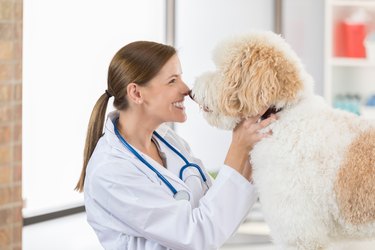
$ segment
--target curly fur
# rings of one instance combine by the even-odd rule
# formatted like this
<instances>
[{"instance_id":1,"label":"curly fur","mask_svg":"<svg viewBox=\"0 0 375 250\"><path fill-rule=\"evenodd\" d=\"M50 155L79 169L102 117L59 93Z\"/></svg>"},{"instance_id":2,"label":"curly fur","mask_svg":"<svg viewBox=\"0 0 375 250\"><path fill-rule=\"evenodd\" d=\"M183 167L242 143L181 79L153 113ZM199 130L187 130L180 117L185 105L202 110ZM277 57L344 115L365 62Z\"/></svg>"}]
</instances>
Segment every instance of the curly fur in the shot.
<instances>
[{"instance_id":1,"label":"curly fur","mask_svg":"<svg viewBox=\"0 0 375 250\"><path fill-rule=\"evenodd\" d=\"M224 89L220 92L219 101L219 107L224 114L232 116L239 114L256 115L262 110L278 100L281 102L288 102L294 100L298 92L302 86L301 80L293 64L289 63L283 56L281 52L266 44L263 44L261 40L244 40L242 44L239 44L231 54L232 59L222 66ZM245 84L251 82L254 84Z\"/></svg>"},{"instance_id":2,"label":"curly fur","mask_svg":"<svg viewBox=\"0 0 375 250\"><path fill-rule=\"evenodd\" d=\"M338 177L335 184L335 190L341 213L346 220L355 225L360 225L365 223L368 221L375 221L375 194L374 190L375 176L375 167L368 167L371 166L375 166L375 157L366 157L370 155L375 155L375 129L371 129L362 133L353 141L349 147L342 165L338 173Z\"/></svg>"},{"instance_id":3,"label":"curly fur","mask_svg":"<svg viewBox=\"0 0 375 250\"><path fill-rule=\"evenodd\" d=\"M260 111L272 106L282 110L278 115L278 120L270 125L268 129L272 129L273 135L257 143L251 153L254 182L258 189L264 215L274 241L281 249L324 249L330 242L353 238L375 238L375 124L353 114L333 109L319 96L313 94L313 78L306 72L297 56L286 42L279 36L271 32L254 32L254 33L224 42L214 52L214 59L217 69L198 78L192 90L195 100L212 112L204 112L204 116L211 125L225 129L232 129L244 117L257 115Z\"/></svg>"}]
</instances>

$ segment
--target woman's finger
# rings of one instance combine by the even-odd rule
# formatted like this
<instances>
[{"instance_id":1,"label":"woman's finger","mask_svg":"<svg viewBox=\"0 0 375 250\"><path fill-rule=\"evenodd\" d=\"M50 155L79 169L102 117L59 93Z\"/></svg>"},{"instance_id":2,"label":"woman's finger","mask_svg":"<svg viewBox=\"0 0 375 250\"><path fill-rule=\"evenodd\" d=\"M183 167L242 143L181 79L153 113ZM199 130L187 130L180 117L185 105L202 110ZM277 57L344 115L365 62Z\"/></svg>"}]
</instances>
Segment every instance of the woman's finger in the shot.
<instances>
[{"instance_id":1,"label":"woman's finger","mask_svg":"<svg viewBox=\"0 0 375 250\"><path fill-rule=\"evenodd\" d=\"M248 117L243 120L244 124L245 127L248 128L249 128L255 124L256 124L260 117L260 115L256 115L258 116Z\"/></svg>"},{"instance_id":2,"label":"woman's finger","mask_svg":"<svg viewBox=\"0 0 375 250\"><path fill-rule=\"evenodd\" d=\"M276 120L275 116L271 116L262 121L258 123L260 128L260 129L264 128L268 126L275 121L276 121Z\"/></svg>"},{"instance_id":3,"label":"woman's finger","mask_svg":"<svg viewBox=\"0 0 375 250\"><path fill-rule=\"evenodd\" d=\"M261 115L259 114L260 115L246 117L245 120L252 122L256 122L260 119Z\"/></svg>"},{"instance_id":4,"label":"woman's finger","mask_svg":"<svg viewBox=\"0 0 375 250\"><path fill-rule=\"evenodd\" d=\"M244 124L245 121L246 123L246 119L241 120L238 124L237 123L234 129L232 130L235 131Z\"/></svg>"},{"instance_id":5,"label":"woman's finger","mask_svg":"<svg viewBox=\"0 0 375 250\"><path fill-rule=\"evenodd\" d=\"M258 132L259 133L254 134L253 138L253 142L256 143L260 141L264 138L266 138L270 136L266 133L262 133Z\"/></svg>"}]
</instances>

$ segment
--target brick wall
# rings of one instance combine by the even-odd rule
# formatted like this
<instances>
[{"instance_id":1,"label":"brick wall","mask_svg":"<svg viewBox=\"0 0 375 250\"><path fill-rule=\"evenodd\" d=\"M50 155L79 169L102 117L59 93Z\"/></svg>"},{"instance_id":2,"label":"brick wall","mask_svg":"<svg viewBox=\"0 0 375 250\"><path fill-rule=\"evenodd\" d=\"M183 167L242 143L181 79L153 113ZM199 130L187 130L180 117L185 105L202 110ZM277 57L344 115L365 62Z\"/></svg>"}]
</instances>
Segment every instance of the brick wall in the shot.
<instances>
[{"instance_id":1,"label":"brick wall","mask_svg":"<svg viewBox=\"0 0 375 250\"><path fill-rule=\"evenodd\" d=\"M0 250L21 249L22 225L22 215L21 211L22 205L21 187L22 155L22 49L22 12L23 4L22 0L0 0Z\"/></svg>"}]
</instances>

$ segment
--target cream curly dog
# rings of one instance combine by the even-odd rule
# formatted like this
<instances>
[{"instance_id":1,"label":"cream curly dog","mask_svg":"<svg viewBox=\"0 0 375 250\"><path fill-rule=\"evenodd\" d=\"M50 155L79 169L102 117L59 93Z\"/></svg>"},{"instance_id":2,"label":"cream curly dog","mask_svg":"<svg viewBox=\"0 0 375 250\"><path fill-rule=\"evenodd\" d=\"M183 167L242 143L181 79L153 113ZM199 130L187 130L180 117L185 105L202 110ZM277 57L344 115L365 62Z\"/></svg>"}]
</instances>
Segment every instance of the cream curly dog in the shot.
<instances>
[{"instance_id":1,"label":"cream curly dog","mask_svg":"<svg viewBox=\"0 0 375 250\"><path fill-rule=\"evenodd\" d=\"M253 168L253 177L260 196L260 200L266 221L271 229L271 235L276 245L281 249L323 249L331 242L346 239L375 238L375 124L349 113L333 109L320 97L313 93L313 80L303 67L298 57L281 37L271 32L256 32L251 34L224 42L213 52L217 71L205 73L198 78L192 92L193 97L202 107L204 116L211 125L225 129L233 129L242 117L258 115L260 111L268 108L277 111L278 120L270 125L268 129L272 129L273 135L256 144L250 155Z\"/></svg>"}]
</instances>

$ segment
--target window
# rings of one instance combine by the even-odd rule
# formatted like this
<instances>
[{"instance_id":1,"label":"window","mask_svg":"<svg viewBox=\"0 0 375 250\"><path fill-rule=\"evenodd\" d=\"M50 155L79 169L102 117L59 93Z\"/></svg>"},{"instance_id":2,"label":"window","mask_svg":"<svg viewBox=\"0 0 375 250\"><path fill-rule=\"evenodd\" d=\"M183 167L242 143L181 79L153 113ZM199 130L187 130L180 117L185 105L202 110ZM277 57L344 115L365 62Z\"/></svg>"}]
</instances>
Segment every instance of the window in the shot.
<instances>
[{"instance_id":1,"label":"window","mask_svg":"<svg viewBox=\"0 0 375 250\"><path fill-rule=\"evenodd\" d=\"M107 68L114 53L124 45L135 40L151 40L165 42L165 0L155 0L119 1L113 0L103 1L81 0L24 0L23 99L23 196L25 200L24 217L32 216L83 204L83 195L73 191L82 167L84 143L87 125L92 108L99 97L106 89Z\"/></svg>"}]
</instances>

